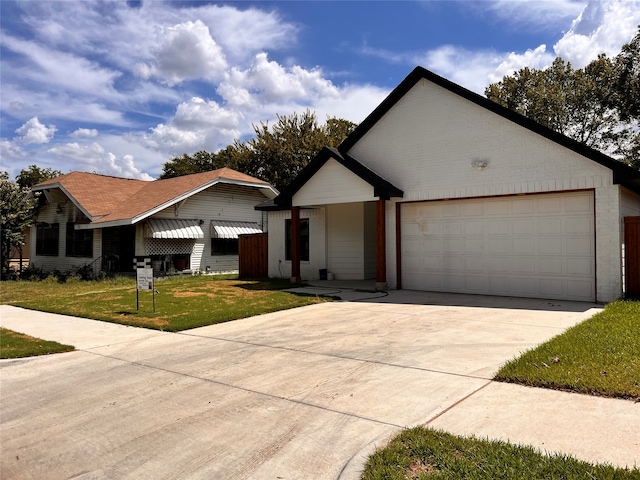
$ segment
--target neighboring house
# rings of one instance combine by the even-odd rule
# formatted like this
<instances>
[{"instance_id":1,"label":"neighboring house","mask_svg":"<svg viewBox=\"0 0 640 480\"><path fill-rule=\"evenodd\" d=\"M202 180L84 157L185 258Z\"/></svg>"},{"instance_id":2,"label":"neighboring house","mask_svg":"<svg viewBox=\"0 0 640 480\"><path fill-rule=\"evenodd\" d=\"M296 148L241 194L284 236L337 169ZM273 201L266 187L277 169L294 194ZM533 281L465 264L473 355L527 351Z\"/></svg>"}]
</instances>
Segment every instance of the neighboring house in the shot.
<instances>
[{"instance_id":1,"label":"neighboring house","mask_svg":"<svg viewBox=\"0 0 640 480\"><path fill-rule=\"evenodd\" d=\"M238 234L266 232L266 215L253 209L257 203L273 198L278 193L270 184L228 168L218 170L151 182L78 172L72 172L36 185L31 190L42 192L46 201L37 214L31 234L30 264L48 271L55 269L65 271L89 264L95 274L102 270L112 272L133 272L135 257L151 258L153 269L159 272L179 271L228 272L238 271Z\"/></svg>"},{"instance_id":2,"label":"neighboring house","mask_svg":"<svg viewBox=\"0 0 640 480\"><path fill-rule=\"evenodd\" d=\"M640 172L496 104L418 66L337 149L325 148L280 195L257 208L269 212L269 275L317 280L320 269L327 269L337 279L376 279L377 286L418 290L607 302L623 295L622 217L640 215Z\"/></svg>"}]
</instances>

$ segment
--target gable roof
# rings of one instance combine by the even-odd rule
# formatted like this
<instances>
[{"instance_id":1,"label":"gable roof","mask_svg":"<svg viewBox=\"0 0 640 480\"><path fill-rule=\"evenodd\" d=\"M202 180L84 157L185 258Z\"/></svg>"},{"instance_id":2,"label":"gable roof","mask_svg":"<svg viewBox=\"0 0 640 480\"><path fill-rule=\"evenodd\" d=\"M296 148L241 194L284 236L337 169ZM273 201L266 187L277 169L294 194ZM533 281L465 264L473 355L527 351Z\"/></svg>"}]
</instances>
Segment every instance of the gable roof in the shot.
<instances>
[{"instance_id":1,"label":"gable roof","mask_svg":"<svg viewBox=\"0 0 640 480\"><path fill-rule=\"evenodd\" d=\"M624 186L635 192L640 194L640 171L633 168L600 152L534 121L525 116L500 105L480 95L450 81L422 67L418 66L400 83L366 119L339 145L338 150L344 155L406 94L421 80L429 81L453 93L556 143L612 170L613 174L613 182Z\"/></svg>"},{"instance_id":2,"label":"gable roof","mask_svg":"<svg viewBox=\"0 0 640 480\"><path fill-rule=\"evenodd\" d=\"M253 187L259 189L268 199L276 196L278 192L268 183L228 168L222 168L217 170L167 179L151 181L133 180L81 172L72 172L33 186L32 191L45 191L58 188L91 220L91 224L82 227L93 228L133 224L210 187L217 184L226 184Z\"/></svg>"},{"instance_id":3,"label":"gable roof","mask_svg":"<svg viewBox=\"0 0 640 480\"><path fill-rule=\"evenodd\" d=\"M268 201L261 204L255 208L259 210L272 210L287 209L291 207L293 196L331 159L335 160L374 188L374 196L387 200L393 197L403 197L403 191L346 153L342 153L335 148L328 147L324 147L316 156L276 198L272 201Z\"/></svg>"}]
</instances>

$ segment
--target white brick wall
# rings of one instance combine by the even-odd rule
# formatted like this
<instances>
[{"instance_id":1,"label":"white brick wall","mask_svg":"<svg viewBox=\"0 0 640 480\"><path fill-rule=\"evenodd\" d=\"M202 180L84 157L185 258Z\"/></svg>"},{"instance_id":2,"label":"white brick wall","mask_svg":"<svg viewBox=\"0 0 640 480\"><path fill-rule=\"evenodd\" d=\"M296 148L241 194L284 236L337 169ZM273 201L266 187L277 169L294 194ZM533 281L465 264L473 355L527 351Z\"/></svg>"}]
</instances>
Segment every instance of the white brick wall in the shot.
<instances>
[{"instance_id":1,"label":"white brick wall","mask_svg":"<svg viewBox=\"0 0 640 480\"><path fill-rule=\"evenodd\" d=\"M590 160L427 81L421 81L396 104L348 153L404 191L403 201L411 201L508 195L588 189L595 189L597 268L597 300L605 303L622 295L621 268L620 188L613 184L611 170ZM395 232L395 202L387 202L387 269L388 285L396 287ZM477 159L488 163L485 169L476 169L471 165Z\"/></svg>"},{"instance_id":2,"label":"white brick wall","mask_svg":"<svg viewBox=\"0 0 640 480\"><path fill-rule=\"evenodd\" d=\"M612 186L608 188L599 188L595 190L596 208L596 213L595 217L596 231L597 300L601 302L608 302L614 300L622 295L622 258L621 254L622 232L620 217L620 190L618 186Z\"/></svg>"}]
</instances>

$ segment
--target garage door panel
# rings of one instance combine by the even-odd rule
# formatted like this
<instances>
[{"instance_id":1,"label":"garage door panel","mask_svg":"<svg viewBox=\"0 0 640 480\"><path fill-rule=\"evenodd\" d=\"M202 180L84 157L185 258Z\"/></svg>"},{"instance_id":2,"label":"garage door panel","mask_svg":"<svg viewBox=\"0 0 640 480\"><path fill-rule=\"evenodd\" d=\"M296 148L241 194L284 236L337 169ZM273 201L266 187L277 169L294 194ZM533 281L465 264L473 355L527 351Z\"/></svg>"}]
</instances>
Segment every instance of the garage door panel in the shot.
<instances>
[{"instance_id":1,"label":"garage door panel","mask_svg":"<svg viewBox=\"0 0 640 480\"><path fill-rule=\"evenodd\" d=\"M530 236L531 237L517 237L510 240L511 248L504 249L501 253L506 254L511 252L517 255L527 255L538 252L537 242L535 238Z\"/></svg>"},{"instance_id":2,"label":"garage door panel","mask_svg":"<svg viewBox=\"0 0 640 480\"><path fill-rule=\"evenodd\" d=\"M513 269L513 260L511 257L499 256L487 256L487 269L490 274L505 273L510 273Z\"/></svg>"},{"instance_id":3,"label":"garage door panel","mask_svg":"<svg viewBox=\"0 0 640 480\"><path fill-rule=\"evenodd\" d=\"M589 258L585 257L586 258L570 258L566 260L567 268L567 274L574 276L584 276L589 277L594 274L593 268L593 264Z\"/></svg>"},{"instance_id":4,"label":"garage door panel","mask_svg":"<svg viewBox=\"0 0 640 480\"><path fill-rule=\"evenodd\" d=\"M527 218L523 219L514 219L511 224L512 228L511 233L517 235L522 235L526 234L530 235L535 233L535 223L532 219Z\"/></svg>"},{"instance_id":5,"label":"garage door panel","mask_svg":"<svg viewBox=\"0 0 640 480\"><path fill-rule=\"evenodd\" d=\"M564 251L563 247L565 242L562 237L542 237L537 239L537 249L538 253L545 255L562 255Z\"/></svg>"},{"instance_id":6,"label":"garage door panel","mask_svg":"<svg viewBox=\"0 0 640 480\"><path fill-rule=\"evenodd\" d=\"M573 196L565 198L565 211L568 213L585 213L588 215L590 215L593 209L593 199L586 196Z\"/></svg>"},{"instance_id":7,"label":"garage door panel","mask_svg":"<svg viewBox=\"0 0 640 480\"><path fill-rule=\"evenodd\" d=\"M561 275L566 272L565 262L553 257L540 257L538 260L538 272L543 275Z\"/></svg>"},{"instance_id":8,"label":"garage door panel","mask_svg":"<svg viewBox=\"0 0 640 480\"><path fill-rule=\"evenodd\" d=\"M537 273L537 257L518 257L513 259L512 267L512 271L517 274L522 274L533 275Z\"/></svg>"},{"instance_id":9,"label":"garage door panel","mask_svg":"<svg viewBox=\"0 0 640 480\"><path fill-rule=\"evenodd\" d=\"M491 219L486 222L487 234L490 235L510 235L510 227L508 219Z\"/></svg>"},{"instance_id":10,"label":"garage door panel","mask_svg":"<svg viewBox=\"0 0 640 480\"><path fill-rule=\"evenodd\" d=\"M593 231L593 227L594 227L592 218L584 216L579 217L571 217L566 219L565 233L570 234L591 234Z\"/></svg>"},{"instance_id":11,"label":"garage door panel","mask_svg":"<svg viewBox=\"0 0 640 480\"><path fill-rule=\"evenodd\" d=\"M542 197L542 196L536 199L537 209L538 213L548 213L557 214L562 211L562 199L559 197Z\"/></svg>"},{"instance_id":12,"label":"garage door panel","mask_svg":"<svg viewBox=\"0 0 640 480\"><path fill-rule=\"evenodd\" d=\"M558 217L551 217L547 218L543 217L537 219L537 231L539 234L556 235L561 235L563 232L563 219Z\"/></svg>"},{"instance_id":13,"label":"garage door panel","mask_svg":"<svg viewBox=\"0 0 640 480\"><path fill-rule=\"evenodd\" d=\"M485 247L486 245L485 253L491 254L496 253L502 254L512 250L512 240L506 236L501 238L493 238L489 241L485 241Z\"/></svg>"},{"instance_id":14,"label":"garage door panel","mask_svg":"<svg viewBox=\"0 0 640 480\"><path fill-rule=\"evenodd\" d=\"M593 202L593 191L551 194L413 203L403 204L401 217L402 287L410 289L565 299L591 301L595 300L595 251Z\"/></svg>"}]
</instances>

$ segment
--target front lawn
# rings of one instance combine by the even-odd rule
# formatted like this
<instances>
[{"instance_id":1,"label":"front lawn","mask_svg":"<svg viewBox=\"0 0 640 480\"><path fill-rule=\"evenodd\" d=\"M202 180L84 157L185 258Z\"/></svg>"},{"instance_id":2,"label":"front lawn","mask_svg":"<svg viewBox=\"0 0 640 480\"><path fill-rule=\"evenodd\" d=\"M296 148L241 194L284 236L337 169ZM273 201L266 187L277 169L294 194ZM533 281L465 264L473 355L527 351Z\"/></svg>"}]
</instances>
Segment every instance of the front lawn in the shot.
<instances>
[{"instance_id":1,"label":"front lawn","mask_svg":"<svg viewBox=\"0 0 640 480\"><path fill-rule=\"evenodd\" d=\"M534 448L526 446L517 446L501 441L492 441L461 437L423 427L418 427L405 431L391 441L389 445L373 454L368 460L361 478L367 480L459 479L478 480L512 480L549 479L580 480L587 479L599 480L609 479L624 480L639 479L640 472L637 468L632 470L603 465L594 465L563 455L544 455Z\"/></svg>"},{"instance_id":2,"label":"front lawn","mask_svg":"<svg viewBox=\"0 0 640 480\"><path fill-rule=\"evenodd\" d=\"M64 345L56 342L43 340L10 330L4 328L0 328L0 359L6 359L19 358L57 353L66 352L74 350L74 346Z\"/></svg>"},{"instance_id":3,"label":"front lawn","mask_svg":"<svg viewBox=\"0 0 640 480\"><path fill-rule=\"evenodd\" d=\"M65 283L59 283L53 278L38 282L24 281L2 281L0 292L0 303L32 309L167 331L177 331L328 301L324 298L297 295L279 290L292 286L288 280L247 281L221 276L181 276L169 278L155 282L155 314L153 310L153 297L151 291L139 291L139 310L136 312L136 279L121 277L112 280L92 281L71 280Z\"/></svg>"},{"instance_id":4,"label":"front lawn","mask_svg":"<svg viewBox=\"0 0 640 480\"><path fill-rule=\"evenodd\" d=\"M504 365L495 376L496 380L540 387L568 390L581 393L631 399L640 399L640 301L617 301L607 305L603 311Z\"/></svg>"}]
</instances>

